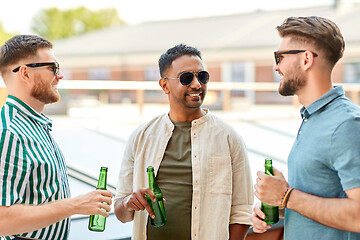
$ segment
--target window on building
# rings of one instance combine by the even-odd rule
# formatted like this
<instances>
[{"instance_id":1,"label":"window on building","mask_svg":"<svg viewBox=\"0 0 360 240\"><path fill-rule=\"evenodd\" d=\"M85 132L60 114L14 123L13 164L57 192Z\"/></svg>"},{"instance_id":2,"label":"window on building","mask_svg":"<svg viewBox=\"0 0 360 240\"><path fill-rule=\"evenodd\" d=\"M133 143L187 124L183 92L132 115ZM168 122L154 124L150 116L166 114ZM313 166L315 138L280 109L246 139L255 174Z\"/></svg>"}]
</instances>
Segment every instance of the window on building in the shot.
<instances>
[{"instance_id":1,"label":"window on building","mask_svg":"<svg viewBox=\"0 0 360 240\"><path fill-rule=\"evenodd\" d=\"M146 67L144 72L145 76L145 80L148 81L158 81L160 78L160 74L159 70L157 66L148 66L150 67Z\"/></svg>"},{"instance_id":2,"label":"window on building","mask_svg":"<svg viewBox=\"0 0 360 240\"><path fill-rule=\"evenodd\" d=\"M91 80L109 80L111 75L110 70L109 68L91 68L93 69L89 69L88 75L88 79Z\"/></svg>"},{"instance_id":3,"label":"window on building","mask_svg":"<svg viewBox=\"0 0 360 240\"><path fill-rule=\"evenodd\" d=\"M246 82L246 64L243 62L238 62L236 63L232 63L231 66L231 74L230 81L233 82ZM236 90L237 91L232 91L232 95L235 96L242 96L244 95L244 91Z\"/></svg>"},{"instance_id":4,"label":"window on building","mask_svg":"<svg viewBox=\"0 0 360 240\"><path fill-rule=\"evenodd\" d=\"M360 83L360 62L355 62L357 63L349 63L345 64L344 75L344 82L347 83Z\"/></svg>"},{"instance_id":5,"label":"window on building","mask_svg":"<svg viewBox=\"0 0 360 240\"><path fill-rule=\"evenodd\" d=\"M145 92L145 102L157 103L160 102L166 102L166 96L162 91L154 90L148 90L146 91ZM149 66L144 68L145 81L158 81L160 78L160 74L159 70L157 66ZM159 85L159 90L161 89Z\"/></svg>"}]
</instances>

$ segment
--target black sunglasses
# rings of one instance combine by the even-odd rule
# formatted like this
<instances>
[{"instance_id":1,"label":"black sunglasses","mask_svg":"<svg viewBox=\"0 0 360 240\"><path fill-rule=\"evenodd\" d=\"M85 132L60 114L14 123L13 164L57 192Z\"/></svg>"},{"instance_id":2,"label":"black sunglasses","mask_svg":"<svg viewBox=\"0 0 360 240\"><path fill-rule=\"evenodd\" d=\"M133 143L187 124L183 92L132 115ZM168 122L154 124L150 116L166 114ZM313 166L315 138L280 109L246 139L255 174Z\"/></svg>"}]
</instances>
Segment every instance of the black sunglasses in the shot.
<instances>
[{"instance_id":1,"label":"black sunglasses","mask_svg":"<svg viewBox=\"0 0 360 240\"><path fill-rule=\"evenodd\" d=\"M45 63L39 63L25 64L25 66L36 68L37 67L47 66L51 66L53 72L55 76L57 76L59 72L59 63L55 62L49 62ZM12 70L14 72L18 72L21 66L18 67Z\"/></svg>"},{"instance_id":2,"label":"black sunglasses","mask_svg":"<svg viewBox=\"0 0 360 240\"><path fill-rule=\"evenodd\" d=\"M281 59L280 60L280 55L285 54L296 54L298 53L308 51L306 50L286 50L284 51L275 51L274 54L276 64L279 64ZM314 57L316 57L319 55L313 52L312 53Z\"/></svg>"},{"instance_id":3,"label":"black sunglasses","mask_svg":"<svg viewBox=\"0 0 360 240\"><path fill-rule=\"evenodd\" d=\"M197 72L182 72L178 78L169 78L165 77L164 79L179 79L180 83L185 86L187 86L191 84L194 78L194 76L196 76L200 83L203 84L207 84L209 80L210 76L208 72L206 71L201 71Z\"/></svg>"}]
</instances>

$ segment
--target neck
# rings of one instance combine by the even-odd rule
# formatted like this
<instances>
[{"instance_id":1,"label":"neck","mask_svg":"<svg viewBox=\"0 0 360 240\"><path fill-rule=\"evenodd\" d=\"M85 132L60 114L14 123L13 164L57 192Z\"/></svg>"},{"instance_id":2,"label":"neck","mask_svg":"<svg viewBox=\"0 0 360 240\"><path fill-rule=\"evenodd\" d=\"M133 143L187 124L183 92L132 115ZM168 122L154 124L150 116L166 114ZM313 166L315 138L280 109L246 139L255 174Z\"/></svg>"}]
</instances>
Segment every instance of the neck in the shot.
<instances>
[{"instance_id":1,"label":"neck","mask_svg":"<svg viewBox=\"0 0 360 240\"><path fill-rule=\"evenodd\" d=\"M37 112L40 113L44 110L45 104L42 102L32 97L27 95L21 94L21 91L10 91L12 90L8 91L8 94L13 96L19 99L28 105L32 108Z\"/></svg>"},{"instance_id":2,"label":"neck","mask_svg":"<svg viewBox=\"0 0 360 240\"><path fill-rule=\"evenodd\" d=\"M169 116L172 121L177 122L190 122L196 119L200 118L206 114L206 112L200 108L192 109L188 111L175 111L174 109L170 108Z\"/></svg>"},{"instance_id":3,"label":"neck","mask_svg":"<svg viewBox=\"0 0 360 240\"><path fill-rule=\"evenodd\" d=\"M299 97L298 98L300 103L305 107L309 106L311 104L321 97L333 88L332 82L331 79L331 71L329 74L323 73L321 74L323 75L318 74L314 74L313 76L310 75L309 77L306 85L295 94Z\"/></svg>"}]
</instances>

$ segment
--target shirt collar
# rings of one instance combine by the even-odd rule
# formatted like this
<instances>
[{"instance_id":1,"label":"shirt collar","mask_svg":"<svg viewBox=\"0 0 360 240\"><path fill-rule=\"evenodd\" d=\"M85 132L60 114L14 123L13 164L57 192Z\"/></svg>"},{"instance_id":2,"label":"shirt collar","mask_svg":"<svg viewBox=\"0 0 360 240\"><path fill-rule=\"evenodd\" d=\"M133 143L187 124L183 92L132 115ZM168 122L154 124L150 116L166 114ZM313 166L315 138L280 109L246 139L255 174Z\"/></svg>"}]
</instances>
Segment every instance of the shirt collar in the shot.
<instances>
[{"instance_id":1,"label":"shirt collar","mask_svg":"<svg viewBox=\"0 0 360 240\"><path fill-rule=\"evenodd\" d=\"M6 102L7 102L7 104L12 106L14 107L29 117L36 121L45 126L50 130L52 130L52 120L46 116L42 113L39 113L37 112L32 108L24 102L17 98L11 95L9 95Z\"/></svg>"},{"instance_id":2,"label":"shirt collar","mask_svg":"<svg viewBox=\"0 0 360 240\"><path fill-rule=\"evenodd\" d=\"M335 87L307 107L305 107L303 106L300 111L302 118L309 118L312 114L316 112L335 99L339 97L344 96L344 90L342 86L335 86Z\"/></svg>"},{"instance_id":3,"label":"shirt collar","mask_svg":"<svg viewBox=\"0 0 360 240\"><path fill-rule=\"evenodd\" d=\"M205 111L205 115L204 115L201 117L192 121L192 127L195 123L196 126L196 124L200 124L207 121L209 117L209 109L205 108L203 108L201 109ZM166 118L165 118L167 123L170 128L174 128L172 127L174 126L169 116L169 114L166 114Z\"/></svg>"},{"instance_id":4,"label":"shirt collar","mask_svg":"<svg viewBox=\"0 0 360 240\"><path fill-rule=\"evenodd\" d=\"M209 109L203 108L201 109L206 112L205 113L202 117L201 117L192 121L192 126L194 125L201 124L205 122L209 119Z\"/></svg>"}]
</instances>

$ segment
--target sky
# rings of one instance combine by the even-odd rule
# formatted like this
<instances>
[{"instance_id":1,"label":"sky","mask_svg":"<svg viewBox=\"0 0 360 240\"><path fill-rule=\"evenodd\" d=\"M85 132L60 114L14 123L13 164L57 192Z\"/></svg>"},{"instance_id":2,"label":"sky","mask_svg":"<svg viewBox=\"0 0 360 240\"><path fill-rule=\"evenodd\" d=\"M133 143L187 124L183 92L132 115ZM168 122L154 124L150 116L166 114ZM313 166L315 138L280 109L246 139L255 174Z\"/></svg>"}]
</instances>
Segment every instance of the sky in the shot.
<instances>
[{"instance_id":1,"label":"sky","mask_svg":"<svg viewBox=\"0 0 360 240\"><path fill-rule=\"evenodd\" d=\"M24 34L33 33L30 28L32 17L42 9L47 8L56 7L63 10L83 6L94 10L111 7L117 9L120 17L128 24L135 24L147 21L170 19L176 19L220 15L224 15L261 10L270 10L281 9L298 8L333 4L335 0L303 0L299 1L285 0L217 0L145 0L51 0L2 0L0 11L0 21L7 32ZM358 1L360 0L340 0L344 3Z\"/></svg>"}]
</instances>

